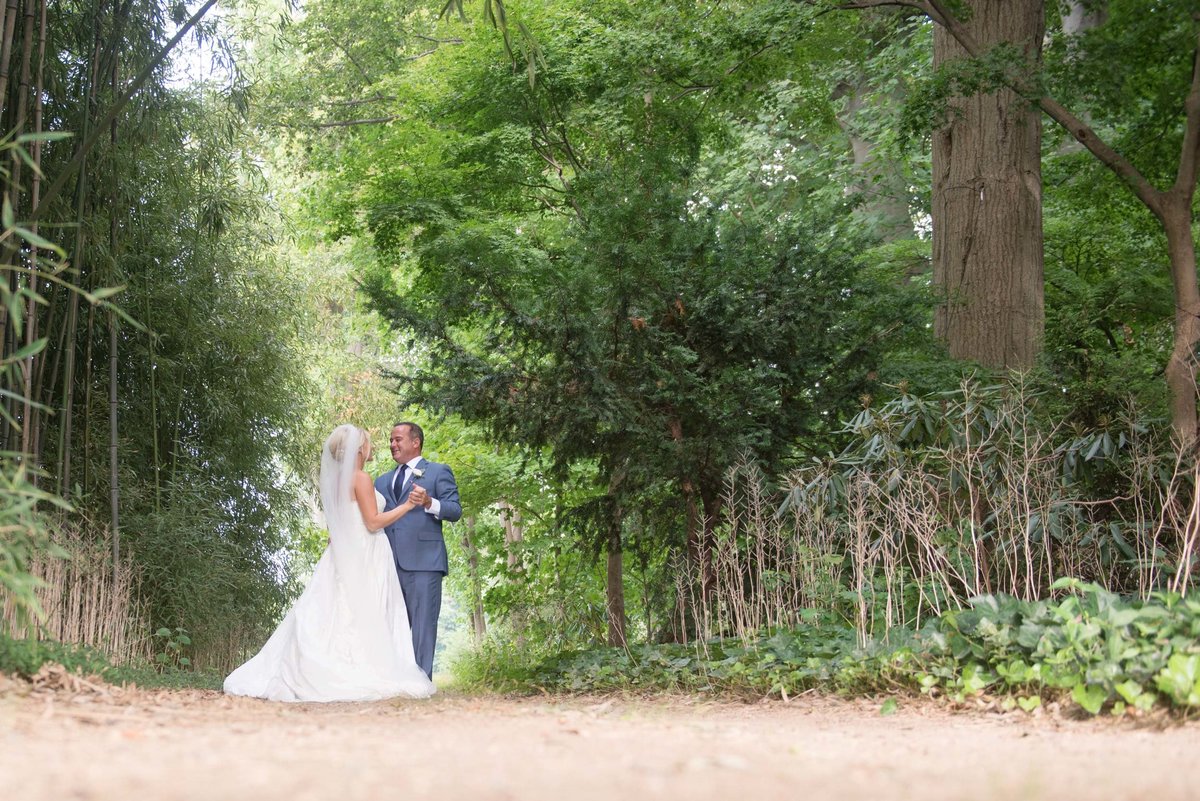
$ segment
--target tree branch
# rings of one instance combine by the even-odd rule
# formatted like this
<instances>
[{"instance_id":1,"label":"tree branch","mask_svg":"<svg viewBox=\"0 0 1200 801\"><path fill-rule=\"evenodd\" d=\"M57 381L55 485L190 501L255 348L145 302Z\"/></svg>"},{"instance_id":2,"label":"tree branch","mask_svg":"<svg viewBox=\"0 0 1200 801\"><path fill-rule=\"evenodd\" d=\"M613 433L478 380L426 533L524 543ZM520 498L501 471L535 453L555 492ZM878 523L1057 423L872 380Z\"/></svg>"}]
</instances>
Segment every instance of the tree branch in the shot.
<instances>
[{"instance_id":1,"label":"tree branch","mask_svg":"<svg viewBox=\"0 0 1200 801\"><path fill-rule=\"evenodd\" d=\"M414 37L420 39L440 44L463 44L464 40L460 38L456 37L448 39L440 39L420 34L414 34Z\"/></svg>"},{"instance_id":2,"label":"tree branch","mask_svg":"<svg viewBox=\"0 0 1200 801\"><path fill-rule=\"evenodd\" d=\"M837 5L837 10L862 10L893 6L909 7L920 10L933 18L933 12L923 0L848 0Z\"/></svg>"},{"instance_id":3,"label":"tree branch","mask_svg":"<svg viewBox=\"0 0 1200 801\"><path fill-rule=\"evenodd\" d=\"M435 46L419 53L414 55L405 57L399 60L408 62L415 61L435 53L439 48Z\"/></svg>"},{"instance_id":4,"label":"tree branch","mask_svg":"<svg viewBox=\"0 0 1200 801\"><path fill-rule=\"evenodd\" d=\"M1193 75L1188 95L1185 101L1186 125L1181 151L1179 168L1172 192L1188 198L1194 193L1197 180L1198 159L1200 159L1200 34L1198 34L1197 45L1193 55Z\"/></svg>"},{"instance_id":5,"label":"tree branch","mask_svg":"<svg viewBox=\"0 0 1200 801\"><path fill-rule=\"evenodd\" d=\"M399 118L396 116L389 116L387 117L370 118L320 123L315 123L310 127L321 129L325 128L348 127L363 125L380 124L386 124Z\"/></svg>"},{"instance_id":6,"label":"tree branch","mask_svg":"<svg viewBox=\"0 0 1200 801\"><path fill-rule=\"evenodd\" d=\"M1089 125L1081 120L1053 98L1039 93L1025 81L1007 77L1003 79L1008 87L1023 97L1034 100L1040 109L1085 147L1103 164L1116 174L1153 213L1162 219L1163 193L1152 185L1135 166L1101 139ZM921 9L945 29L972 58L981 58L984 54L982 48L964 24L947 9L943 0L919 0L915 2L902 2L898 0L855 0L872 6L889 5L904 5ZM1198 106L1196 130L1200 137L1200 108ZM1193 143L1192 150L1194 160L1197 143ZM1191 112L1189 112L1189 130L1191 126ZM1193 92L1197 85L1194 77ZM1200 105L1200 94L1196 102ZM1195 181L1194 164L1192 174Z\"/></svg>"},{"instance_id":7,"label":"tree branch","mask_svg":"<svg viewBox=\"0 0 1200 801\"><path fill-rule=\"evenodd\" d=\"M1041 109L1121 179L1149 209L1161 218L1162 202L1162 192L1154 187L1132 164L1101 139L1089 125L1079 119L1054 99L1048 96L1042 96L1035 101Z\"/></svg>"}]
</instances>

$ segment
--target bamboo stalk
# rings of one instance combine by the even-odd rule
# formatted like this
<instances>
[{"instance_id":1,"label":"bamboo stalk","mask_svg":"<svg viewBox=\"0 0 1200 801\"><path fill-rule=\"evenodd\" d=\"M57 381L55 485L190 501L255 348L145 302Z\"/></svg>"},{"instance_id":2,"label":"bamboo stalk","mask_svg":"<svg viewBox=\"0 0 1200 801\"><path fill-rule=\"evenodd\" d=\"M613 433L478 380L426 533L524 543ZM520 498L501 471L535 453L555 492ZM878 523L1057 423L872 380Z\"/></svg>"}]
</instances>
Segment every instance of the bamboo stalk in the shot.
<instances>
[{"instance_id":1,"label":"bamboo stalk","mask_svg":"<svg viewBox=\"0 0 1200 801\"><path fill-rule=\"evenodd\" d=\"M31 354L25 361L23 367L23 404L22 419L24 423L22 434L21 451L37 466L39 461L37 455L39 446L40 416L32 401L34 394L33 378L35 366L35 356ZM37 66L34 96L34 135L41 135L42 129L44 71L46 35L47 0L41 0L38 4L39 17ZM32 160L36 168L32 177L31 196L31 207L37 207L40 195L41 179L40 170L42 150L40 139L34 138ZM27 309L25 346L30 347L37 340L39 316L36 303L30 302ZM34 294L38 294L37 278L39 267L37 246L32 246L30 250L30 288ZM39 478L37 469L30 472L31 482L36 486ZM36 221L32 226L33 234L39 233Z\"/></svg>"},{"instance_id":2,"label":"bamboo stalk","mask_svg":"<svg viewBox=\"0 0 1200 801\"><path fill-rule=\"evenodd\" d=\"M118 331L116 313L110 310L108 317L110 342L109 377L109 452L110 508L112 535L112 555L114 571L119 563L120 553L119 502L118 453L118 396L117 387L118 365Z\"/></svg>"},{"instance_id":3,"label":"bamboo stalk","mask_svg":"<svg viewBox=\"0 0 1200 801\"><path fill-rule=\"evenodd\" d=\"M112 562L114 571L118 570L120 562L119 479L118 473L119 461L118 438L118 330L116 313L110 309L108 317L109 338L109 449L110 509L110 522L112 533ZM113 166L112 189L109 214L109 249L115 274L118 254L117 226L119 203L119 171L116 167L117 163L118 125L114 115L110 123L111 162ZM119 59L114 57L111 76L111 87L115 97L118 89ZM118 276L114 274L112 278L115 285ZM157 437L156 430L152 430L152 436Z\"/></svg>"},{"instance_id":4,"label":"bamboo stalk","mask_svg":"<svg viewBox=\"0 0 1200 801\"><path fill-rule=\"evenodd\" d=\"M0 41L0 117L7 111L8 91L8 86L11 70L11 58L14 41L15 25L18 15L18 0L7 0L4 18L3 37Z\"/></svg>"},{"instance_id":5,"label":"bamboo stalk","mask_svg":"<svg viewBox=\"0 0 1200 801\"><path fill-rule=\"evenodd\" d=\"M63 382L62 424L60 428L59 458L60 494L69 494L71 490L72 431L74 411L74 381L76 350L75 333L78 317L79 293L69 291L66 351ZM76 228L74 246L71 254L72 272L80 286L84 286L82 264L85 225L84 220L85 203L87 194L88 174L86 167L86 151L76 166L79 170L76 186L75 212ZM94 44L90 69L88 73L82 117L81 135L86 138L90 127L91 109L94 99L100 48L100 37L94 21ZM40 216L39 212L54 199L50 192L31 213L31 221L36 221ZM61 181L57 181L51 188L61 190Z\"/></svg>"},{"instance_id":6,"label":"bamboo stalk","mask_svg":"<svg viewBox=\"0 0 1200 801\"><path fill-rule=\"evenodd\" d=\"M88 153L98 140L102 128L118 116L125 106L140 89L171 51L217 2L217 0L207 0L178 31L134 79L127 90L113 104L92 134L84 133L81 137L82 142L72 159L47 190L42 206L47 205L53 201L63 189L66 182L74 171L83 167ZM33 210L31 217L35 219L41 216L44 209L40 206Z\"/></svg>"}]
</instances>

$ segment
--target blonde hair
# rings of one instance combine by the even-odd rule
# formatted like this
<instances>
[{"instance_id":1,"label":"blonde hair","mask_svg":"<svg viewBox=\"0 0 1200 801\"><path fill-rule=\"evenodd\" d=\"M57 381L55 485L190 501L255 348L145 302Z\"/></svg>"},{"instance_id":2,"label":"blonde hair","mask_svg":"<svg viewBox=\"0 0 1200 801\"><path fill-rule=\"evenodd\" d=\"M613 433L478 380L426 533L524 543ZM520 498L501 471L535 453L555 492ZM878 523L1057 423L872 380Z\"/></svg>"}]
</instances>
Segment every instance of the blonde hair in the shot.
<instances>
[{"instance_id":1,"label":"blonde hair","mask_svg":"<svg viewBox=\"0 0 1200 801\"><path fill-rule=\"evenodd\" d=\"M326 441L324 450L336 462L343 462L346 456L346 447L356 440L359 446L354 453L361 451L364 443L369 443L369 438L366 431L353 425L346 424L337 426Z\"/></svg>"}]
</instances>

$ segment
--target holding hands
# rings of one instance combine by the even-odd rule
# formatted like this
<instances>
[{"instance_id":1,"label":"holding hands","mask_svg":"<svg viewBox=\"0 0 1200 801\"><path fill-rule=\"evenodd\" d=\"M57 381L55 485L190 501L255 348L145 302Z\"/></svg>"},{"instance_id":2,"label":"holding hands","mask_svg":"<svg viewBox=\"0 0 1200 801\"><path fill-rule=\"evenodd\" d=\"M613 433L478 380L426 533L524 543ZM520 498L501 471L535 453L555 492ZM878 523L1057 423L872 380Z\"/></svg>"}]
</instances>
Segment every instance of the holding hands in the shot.
<instances>
[{"instance_id":1,"label":"holding hands","mask_svg":"<svg viewBox=\"0 0 1200 801\"><path fill-rule=\"evenodd\" d=\"M414 508L418 506L424 508L428 508L431 504L431 499L426 489L419 485L414 485L410 491L409 495L406 501L407 504L412 504Z\"/></svg>"}]
</instances>

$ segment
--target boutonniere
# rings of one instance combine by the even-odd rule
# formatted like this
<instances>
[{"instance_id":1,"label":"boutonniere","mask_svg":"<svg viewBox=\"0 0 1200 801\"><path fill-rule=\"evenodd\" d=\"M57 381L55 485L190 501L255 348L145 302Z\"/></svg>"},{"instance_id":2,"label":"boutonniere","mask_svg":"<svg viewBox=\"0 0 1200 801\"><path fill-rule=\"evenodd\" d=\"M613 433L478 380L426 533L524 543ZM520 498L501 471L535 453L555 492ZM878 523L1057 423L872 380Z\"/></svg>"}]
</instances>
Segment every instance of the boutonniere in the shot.
<instances>
[{"instance_id":1,"label":"boutonniere","mask_svg":"<svg viewBox=\"0 0 1200 801\"><path fill-rule=\"evenodd\" d=\"M412 475L412 479L414 482L418 479L422 478L425 473L425 469L417 467L411 469Z\"/></svg>"}]
</instances>

